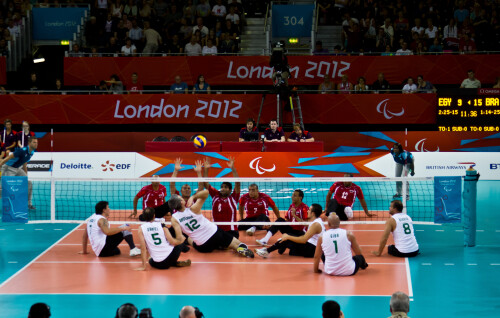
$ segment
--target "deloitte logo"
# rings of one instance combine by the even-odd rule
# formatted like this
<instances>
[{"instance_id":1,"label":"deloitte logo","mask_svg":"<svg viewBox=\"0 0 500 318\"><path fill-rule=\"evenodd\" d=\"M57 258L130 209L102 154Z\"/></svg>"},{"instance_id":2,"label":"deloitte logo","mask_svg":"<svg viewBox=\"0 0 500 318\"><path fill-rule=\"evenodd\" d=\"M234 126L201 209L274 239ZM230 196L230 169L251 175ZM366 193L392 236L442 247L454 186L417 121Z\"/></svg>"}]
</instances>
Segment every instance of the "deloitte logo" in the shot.
<instances>
[{"instance_id":1,"label":"deloitte logo","mask_svg":"<svg viewBox=\"0 0 500 318\"><path fill-rule=\"evenodd\" d=\"M65 163L61 163L60 168L62 170L66 169L67 170L85 170L92 169L92 165L91 164L83 163L68 163L70 164Z\"/></svg>"}]
</instances>

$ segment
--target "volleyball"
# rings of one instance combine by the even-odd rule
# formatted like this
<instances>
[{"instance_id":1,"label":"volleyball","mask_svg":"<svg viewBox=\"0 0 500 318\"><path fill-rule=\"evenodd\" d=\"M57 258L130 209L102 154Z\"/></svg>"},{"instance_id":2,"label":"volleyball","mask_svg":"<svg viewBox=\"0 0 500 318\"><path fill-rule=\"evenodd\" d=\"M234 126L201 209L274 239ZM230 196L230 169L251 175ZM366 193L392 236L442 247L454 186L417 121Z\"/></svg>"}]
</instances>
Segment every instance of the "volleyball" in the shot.
<instances>
[{"instance_id":1,"label":"volleyball","mask_svg":"<svg viewBox=\"0 0 500 318\"><path fill-rule=\"evenodd\" d=\"M206 146L207 142L206 138L202 135L198 135L194 137L193 142L195 148L204 148Z\"/></svg>"}]
</instances>

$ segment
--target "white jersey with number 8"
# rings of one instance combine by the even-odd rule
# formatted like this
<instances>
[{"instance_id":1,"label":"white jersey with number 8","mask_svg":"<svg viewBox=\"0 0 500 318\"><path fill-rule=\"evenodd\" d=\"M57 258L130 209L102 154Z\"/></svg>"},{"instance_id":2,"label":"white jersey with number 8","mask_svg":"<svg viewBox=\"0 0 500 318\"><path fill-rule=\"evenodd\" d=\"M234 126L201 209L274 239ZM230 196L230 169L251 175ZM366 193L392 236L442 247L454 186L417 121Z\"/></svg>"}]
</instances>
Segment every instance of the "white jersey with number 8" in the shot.
<instances>
[{"instance_id":1,"label":"white jersey with number 8","mask_svg":"<svg viewBox=\"0 0 500 318\"><path fill-rule=\"evenodd\" d=\"M417 251L419 247L414 234L413 223L411 218L407 214L401 213L397 213L392 216L396 222L396 227L393 233L394 240L396 249L402 253L411 253Z\"/></svg>"},{"instance_id":2,"label":"white jersey with number 8","mask_svg":"<svg viewBox=\"0 0 500 318\"><path fill-rule=\"evenodd\" d=\"M186 208L183 212L178 211L172 215L179 223L181 227L183 233L189 236L198 246L202 245L212 237L217 231L217 226L204 217L202 214L196 214L191 211L190 208Z\"/></svg>"},{"instance_id":3,"label":"white jersey with number 8","mask_svg":"<svg viewBox=\"0 0 500 318\"><path fill-rule=\"evenodd\" d=\"M141 225L142 232L145 239L147 249L152 259L156 262L162 262L169 256L172 251L174 247L170 244L165 236L164 231L160 222L149 222Z\"/></svg>"}]
</instances>

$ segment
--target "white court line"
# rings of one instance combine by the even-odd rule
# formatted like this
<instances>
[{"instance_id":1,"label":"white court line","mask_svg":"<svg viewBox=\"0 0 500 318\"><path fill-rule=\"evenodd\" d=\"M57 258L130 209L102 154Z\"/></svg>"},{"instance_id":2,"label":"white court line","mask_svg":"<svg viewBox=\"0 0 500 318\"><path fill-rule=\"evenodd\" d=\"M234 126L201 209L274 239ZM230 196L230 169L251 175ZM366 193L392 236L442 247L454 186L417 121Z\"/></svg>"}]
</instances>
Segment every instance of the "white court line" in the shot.
<instances>
[{"instance_id":1,"label":"white court line","mask_svg":"<svg viewBox=\"0 0 500 318\"><path fill-rule=\"evenodd\" d=\"M16 264L19 262L15 261L10 261L7 263L12 264Z\"/></svg>"},{"instance_id":2,"label":"white court line","mask_svg":"<svg viewBox=\"0 0 500 318\"><path fill-rule=\"evenodd\" d=\"M484 232L484 230L476 230L476 232Z\"/></svg>"},{"instance_id":3,"label":"white court line","mask_svg":"<svg viewBox=\"0 0 500 318\"><path fill-rule=\"evenodd\" d=\"M500 266L500 263L490 263L491 266Z\"/></svg>"},{"instance_id":4,"label":"white court line","mask_svg":"<svg viewBox=\"0 0 500 318\"><path fill-rule=\"evenodd\" d=\"M416 231L423 232L425 230L417 230L419 229L415 230Z\"/></svg>"},{"instance_id":5,"label":"white court line","mask_svg":"<svg viewBox=\"0 0 500 318\"><path fill-rule=\"evenodd\" d=\"M444 232L444 230L434 230L437 232Z\"/></svg>"},{"instance_id":6,"label":"white court line","mask_svg":"<svg viewBox=\"0 0 500 318\"><path fill-rule=\"evenodd\" d=\"M471 266L477 266L477 264L475 263L469 263L466 265Z\"/></svg>"},{"instance_id":7,"label":"white court line","mask_svg":"<svg viewBox=\"0 0 500 318\"><path fill-rule=\"evenodd\" d=\"M431 263L421 263L421 265L426 266L430 266L433 264Z\"/></svg>"},{"instance_id":8,"label":"white court line","mask_svg":"<svg viewBox=\"0 0 500 318\"><path fill-rule=\"evenodd\" d=\"M444 263L445 266L453 266L456 264L452 263Z\"/></svg>"},{"instance_id":9,"label":"white court line","mask_svg":"<svg viewBox=\"0 0 500 318\"><path fill-rule=\"evenodd\" d=\"M409 297L413 297L413 292L412 285L411 274L409 265L409 261L408 258L405 258L405 262L406 272L408 286L409 292Z\"/></svg>"},{"instance_id":10,"label":"white court line","mask_svg":"<svg viewBox=\"0 0 500 318\"><path fill-rule=\"evenodd\" d=\"M4 228L0 228L0 231L6 230Z\"/></svg>"},{"instance_id":11,"label":"white court line","mask_svg":"<svg viewBox=\"0 0 500 318\"><path fill-rule=\"evenodd\" d=\"M44 251L41 253L31 261L6 280L1 284L0 285L0 289L26 269L32 264L46 253L52 248L76 230L80 225L76 225L74 229L70 231L65 235L58 240Z\"/></svg>"},{"instance_id":12,"label":"white court line","mask_svg":"<svg viewBox=\"0 0 500 318\"><path fill-rule=\"evenodd\" d=\"M24 229L16 229L16 231L24 231Z\"/></svg>"},{"instance_id":13,"label":"white court line","mask_svg":"<svg viewBox=\"0 0 500 318\"><path fill-rule=\"evenodd\" d=\"M193 261L192 264L239 264L243 265L256 264L286 265L311 265L313 262L270 262L262 261L242 262L244 261L236 262L221 262L199 261ZM37 264L141 264L141 261L114 261L116 262L110 261L36 261ZM405 263L369 263L369 265L405 265Z\"/></svg>"},{"instance_id":14,"label":"white court line","mask_svg":"<svg viewBox=\"0 0 500 318\"><path fill-rule=\"evenodd\" d=\"M463 232L465 230L454 230L457 232Z\"/></svg>"},{"instance_id":15,"label":"white court line","mask_svg":"<svg viewBox=\"0 0 500 318\"><path fill-rule=\"evenodd\" d=\"M495 232L500 232L500 230L496 230Z\"/></svg>"},{"instance_id":16,"label":"white court line","mask_svg":"<svg viewBox=\"0 0 500 318\"><path fill-rule=\"evenodd\" d=\"M62 231L62 229L52 229L55 231Z\"/></svg>"},{"instance_id":17,"label":"white court line","mask_svg":"<svg viewBox=\"0 0 500 318\"><path fill-rule=\"evenodd\" d=\"M270 294L266 295L258 294L214 294L210 293L204 294L164 294L166 293L158 294L136 294L138 293L130 294L118 293L114 294L92 293L63 293L59 292L49 293L33 293L10 293L7 295L77 295L82 296L86 295L121 296L219 296L248 297L263 297L261 296L270 297L297 296L306 297L316 297L320 296L335 297L353 297L357 296L366 297L389 297L392 295L380 295L358 294L317 294ZM1 293L0 293L0 295L6 295Z\"/></svg>"},{"instance_id":18,"label":"white court line","mask_svg":"<svg viewBox=\"0 0 500 318\"><path fill-rule=\"evenodd\" d=\"M36 231L43 231L43 229L33 229Z\"/></svg>"}]
</instances>

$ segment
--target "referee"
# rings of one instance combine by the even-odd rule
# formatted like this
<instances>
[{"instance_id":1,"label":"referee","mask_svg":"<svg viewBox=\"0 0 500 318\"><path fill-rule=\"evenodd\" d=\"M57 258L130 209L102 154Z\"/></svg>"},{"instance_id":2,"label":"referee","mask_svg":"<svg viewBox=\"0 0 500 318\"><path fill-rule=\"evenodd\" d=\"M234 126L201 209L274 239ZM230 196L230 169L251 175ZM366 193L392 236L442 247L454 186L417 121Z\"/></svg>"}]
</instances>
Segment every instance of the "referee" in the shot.
<instances>
[{"instance_id":1,"label":"referee","mask_svg":"<svg viewBox=\"0 0 500 318\"><path fill-rule=\"evenodd\" d=\"M38 140L35 136L31 136L28 141L28 146L22 148L18 148L13 152L12 152L5 158L0 162L2 176L20 176L27 177L27 164L30 160L34 154L38 146ZM32 204L32 182L28 180L28 207L31 211L36 209ZM1 190L1 183L0 188Z\"/></svg>"}]
</instances>

